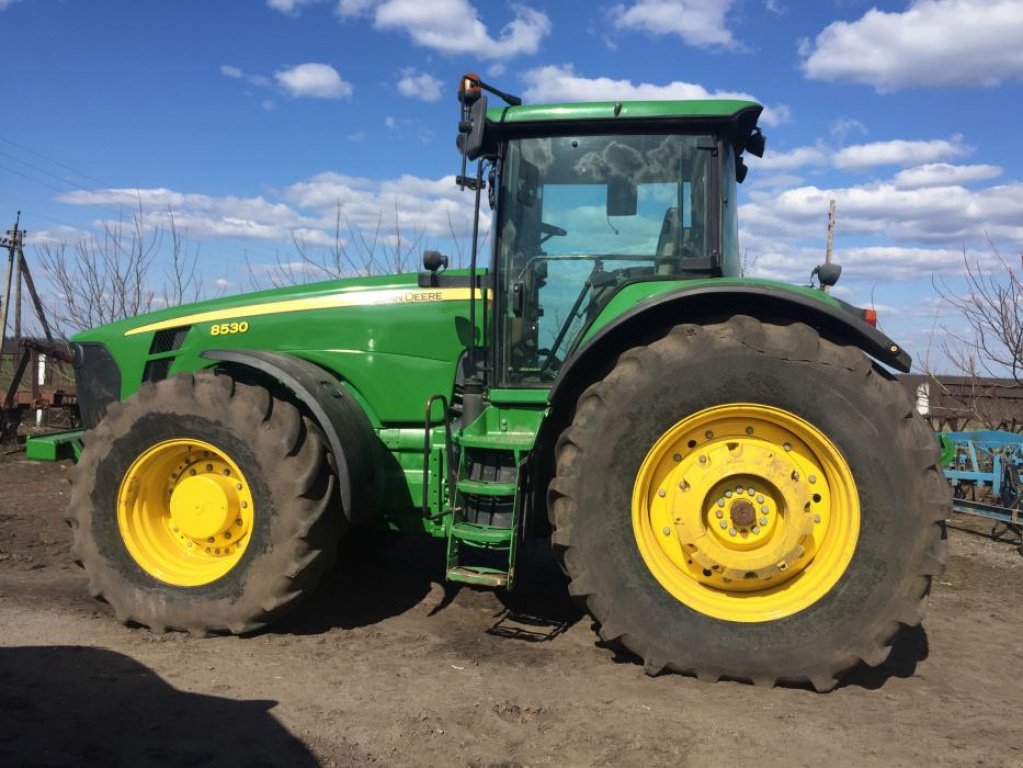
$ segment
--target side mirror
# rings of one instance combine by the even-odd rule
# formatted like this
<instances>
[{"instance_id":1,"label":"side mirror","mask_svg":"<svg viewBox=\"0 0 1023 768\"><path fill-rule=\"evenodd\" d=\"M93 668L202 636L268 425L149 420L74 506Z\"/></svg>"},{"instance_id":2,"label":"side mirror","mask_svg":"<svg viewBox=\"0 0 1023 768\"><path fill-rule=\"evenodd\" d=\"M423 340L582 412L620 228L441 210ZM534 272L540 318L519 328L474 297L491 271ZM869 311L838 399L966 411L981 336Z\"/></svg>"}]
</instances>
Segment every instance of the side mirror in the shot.
<instances>
[{"instance_id":1,"label":"side mirror","mask_svg":"<svg viewBox=\"0 0 1023 768\"><path fill-rule=\"evenodd\" d=\"M487 100L486 96L481 96L472 106L470 110L469 131L464 134L464 152L468 160L476 160L482 154L485 136L485 129L487 105Z\"/></svg>"},{"instance_id":2,"label":"side mirror","mask_svg":"<svg viewBox=\"0 0 1023 768\"><path fill-rule=\"evenodd\" d=\"M449 261L448 257L436 250L425 250L423 254L423 265L425 269L431 272L435 272L448 267Z\"/></svg>"},{"instance_id":3,"label":"side mirror","mask_svg":"<svg viewBox=\"0 0 1023 768\"><path fill-rule=\"evenodd\" d=\"M811 277L816 276L821 286L828 287L834 286L839 280L842 270L841 265L832 263L825 263L814 268Z\"/></svg>"},{"instance_id":4,"label":"side mirror","mask_svg":"<svg viewBox=\"0 0 1023 768\"><path fill-rule=\"evenodd\" d=\"M606 213L607 217L635 216L637 212L638 196L638 190L637 185L629 180L619 176L613 176L608 180Z\"/></svg>"},{"instance_id":5,"label":"side mirror","mask_svg":"<svg viewBox=\"0 0 1023 768\"><path fill-rule=\"evenodd\" d=\"M763 156L766 146L766 138L759 128L754 128L750 136L747 140L745 148L749 153L759 158Z\"/></svg>"}]
</instances>

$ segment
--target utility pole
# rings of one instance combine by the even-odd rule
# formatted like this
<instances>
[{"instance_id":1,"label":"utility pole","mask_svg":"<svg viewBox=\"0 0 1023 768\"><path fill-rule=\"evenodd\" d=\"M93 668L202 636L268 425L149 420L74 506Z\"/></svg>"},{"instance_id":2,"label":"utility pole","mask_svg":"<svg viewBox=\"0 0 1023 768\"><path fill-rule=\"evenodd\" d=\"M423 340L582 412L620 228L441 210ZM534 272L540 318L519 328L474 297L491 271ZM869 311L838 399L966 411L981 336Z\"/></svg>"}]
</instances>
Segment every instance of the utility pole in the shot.
<instances>
[{"instance_id":1,"label":"utility pole","mask_svg":"<svg viewBox=\"0 0 1023 768\"><path fill-rule=\"evenodd\" d=\"M832 261L833 243L834 237L836 206L836 200L830 200L828 219L825 263L830 264ZM823 286L823 291L828 294L831 289L827 286Z\"/></svg>"},{"instance_id":2,"label":"utility pole","mask_svg":"<svg viewBox=\"0 0 1023 768\"><path fill-rule=\"evenodd\" d=\"M13 228L7 231L7 237L0 237L0 247L8 249L8 261L2 301L2 324L0 324L0 352L6 345L8 323L11 295L12 279L14 275L15 260L20 258L24 233L20 228L20 212L19 210ZM19 270L19 283L20 281L20 268Z\"/></svg>"}]
</instances>

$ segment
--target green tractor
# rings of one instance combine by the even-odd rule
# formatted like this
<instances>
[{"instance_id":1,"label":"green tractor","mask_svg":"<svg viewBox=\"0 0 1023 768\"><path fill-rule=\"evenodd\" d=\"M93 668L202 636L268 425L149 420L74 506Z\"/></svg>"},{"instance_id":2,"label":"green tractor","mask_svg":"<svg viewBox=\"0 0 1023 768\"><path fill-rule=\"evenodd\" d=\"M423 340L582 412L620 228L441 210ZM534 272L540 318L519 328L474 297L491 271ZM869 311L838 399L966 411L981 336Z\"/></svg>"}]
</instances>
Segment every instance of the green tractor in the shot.
<instances>
[{"instance_id":1,"label":"green tractor","mask_svg":"<svg viewBox=\"0 0 1023 768\"><path fill-rule=\"evenodd\" d=\"M87 570L92 593L108 602L119 619L162 631L247 633L275 621L318 584L350 525L429 535L446 541L446 579L483 587L512 589L522 541L546 537L604 641L616 641L642 659L647 671L830 688L853 665L883 663L898 628L920 623L931 583L946 561L942 527L950 502L933 434L884 366L907 372L911 357L875 327L873 312L846 304L820 289L838 279L834 265L818 267L819 288L741 277L736 185L747 175L742 153L763 154L758 103L726 100L525 105L468 74L460 83L460 186L475 197L476 220L469 269L448 269L446 256L428 250L421 273L342 279L213 300L132 318L79 334L72 343L83 422L68 514L75 558ZM493 210L486 266L476 259L481 204ZM59 444L30 444L37 457ZM489 108L485 91L509 104Z\"/></svg>"}]
</instances>

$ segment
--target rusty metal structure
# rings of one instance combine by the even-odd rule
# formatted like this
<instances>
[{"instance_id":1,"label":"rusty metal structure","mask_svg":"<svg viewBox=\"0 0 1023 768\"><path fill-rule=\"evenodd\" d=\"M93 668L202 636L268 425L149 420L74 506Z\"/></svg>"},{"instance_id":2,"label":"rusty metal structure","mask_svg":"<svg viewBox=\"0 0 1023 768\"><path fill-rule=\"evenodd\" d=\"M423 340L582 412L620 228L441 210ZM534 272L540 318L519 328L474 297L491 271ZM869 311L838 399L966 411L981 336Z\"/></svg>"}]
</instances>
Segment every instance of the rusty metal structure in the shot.
<instances>
[{"instance_id":1,"label":"rusty metal structure","mask_svg":"<svg viewBox=\"0 0 1023 768\"><path fill-rule=\"evenodd\" d=\"M0 371L6 371L9 360L13 371L9 380L4 376L3 399L0 403L0 443L14 439L27 411L34 410L41 417L44 411L51 408L69 408L65 421L74 422L77 418L77 403L72 382L60 382L54 375L53 363L69 364L71 360L67 345L54 338L24 254L25 230L20 228L20 210L14 224L0 240L0 247L8 251L7 265L0 306ZM22 324L22 286L27 289L39 324L44 335L40 338L24 338ZM9 339L7 332L13 306L13 333Z\"/></svg>"}]
</instances>

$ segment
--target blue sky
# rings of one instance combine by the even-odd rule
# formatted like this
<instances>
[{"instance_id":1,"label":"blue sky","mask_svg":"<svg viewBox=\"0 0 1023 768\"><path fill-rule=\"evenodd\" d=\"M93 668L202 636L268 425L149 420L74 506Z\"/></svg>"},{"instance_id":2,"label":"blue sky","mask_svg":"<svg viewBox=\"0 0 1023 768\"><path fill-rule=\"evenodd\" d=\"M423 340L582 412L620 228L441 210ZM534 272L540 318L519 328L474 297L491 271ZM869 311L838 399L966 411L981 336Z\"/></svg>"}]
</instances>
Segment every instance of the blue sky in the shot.
<instances>
[{"instance_id":1,"label":"blue sky","mask_svg":"<svg viewBox=\"0 0 1023 768\"><path fill-rule=\"evenodd\" d=\"M924 0L874 3L857 0L627 0L615 2L440 0L284 0L141 2L102 0L0 0L0 67L5 118L0 124L0 221L21 210L32 243L80 241L140 201L152 226L165 224L168 209L199 251L209 290L232 291L249 287L248 272L294 256L293 237L319 248L331 242L338 200L353 231L373 232L381 216L430 245L449 246L450 231L463 236L469 224L468 194L458 194L449 177L457 171L455 86L461 73L472 70L530 102L746 95L764 103L768 151L742 187L742 243L756 275L802 282L822 256L829 198L837 200L836 258L846 269L836 293L856 303L877 305L883 327L922 358L941 313L931 278L959 285L963 248L989 268L994 262L988 238L1009 258L1023 249L1023 173L1018 122L1023 74L1023 3L1018 0Z\"/></svg>"}]
</instances>

